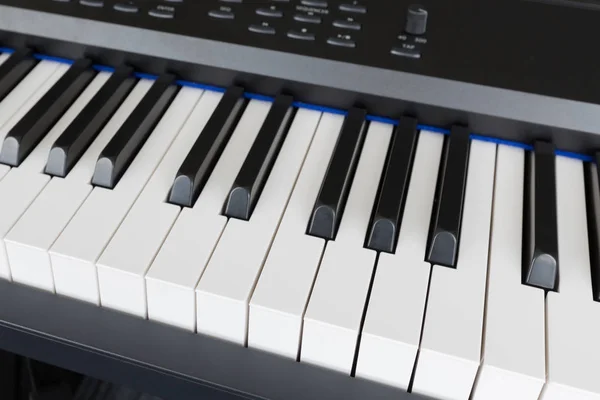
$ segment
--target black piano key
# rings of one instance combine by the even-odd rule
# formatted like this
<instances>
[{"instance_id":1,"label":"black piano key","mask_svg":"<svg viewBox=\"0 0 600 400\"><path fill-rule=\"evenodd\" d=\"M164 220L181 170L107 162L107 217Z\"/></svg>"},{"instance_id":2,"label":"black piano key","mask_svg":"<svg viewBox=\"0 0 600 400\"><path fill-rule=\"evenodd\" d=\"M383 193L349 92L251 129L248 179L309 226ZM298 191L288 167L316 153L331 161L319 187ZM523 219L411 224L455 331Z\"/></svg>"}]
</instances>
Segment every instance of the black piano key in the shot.
<instances>
[{"instance_id":1,"label":"black piano key","mask_svg":"<svg viewBox=\"0 0 600 400\"><path fill-rule=\"evenodd\" d=\"M339 226L357 165L360 153L365 139L366 123L366 111L358 108L353 108L349 111L339 136L334 153L332 157L322 184L310 218L307 233L311 235L329 240L334 240Z\"/></svg>"},{"instance_id":2,"label":"black piano key","mask_svg":"<svg viewBox=\"0 0 600 400\"><path fill-rule=\"evenodd\" d=\"M417 120L409 117L402 117L394 133L385 170L383 176L372 220L368 230L367 247L374 250L391 253L395 251L402 212L407 194L415 149L418 135L417 128Z\"/></svg>"},{"instance_id":3,"label":"black piano key","mask_svg":"<svg viewBox=\"0 0 600 400\"><path fill-rule=\"evenodd\" d=\"M18 166L68 109L87 86L96 73L91 67L91 61L87 59L78 59L69 69L11 130L5 138L0 154L0 162L13 166Z\"/></svg>"},{"instance_id":4,"label":"black piano key","mask_svg":"<svg viewBox=\"0 0 600 400\"><path fill-rule=\"evenodd\" d=\"M293 114L293 97L285 95L278 95L275 100L237 176L228 195L224 208L224 214L228 217L245 220L249 220L286 136Z\"/></svg>"},{"instance_id":5,"label":"black piano key","mask_svg":"<svg viewBox=\"0 0 600 400\"><path fill-rule=\"evenodd\" d=\"M137 80L132 76L133 68L126 66L122 66L117 69L92 99L55 142L49 154L45 170L47 174L60 177L65 177L95 139L130 92Z\"/></svg>"},{"instance_id":6,"label":"black piano key","mask_svg":"<svg viewBox=\"0 0 600 400\"><path fill-rule=\"evenodd\" d=\"M600 153L596 153L594 163L589 163L585 166L586 192L586 202L589 246L592 288L592 294L594 301L600 301L600 174L600 170L598 167L600 160Z\"/></svg>"},{"instance_id":7,"label":"black piano key","mask_svg":"<svg viewBox=\"0 0 600 400\"><path fill-rule=\"evenodd\" d=\"M175 84L175 75L165 74L158 78L134 110L100 154L97 162L92 180L92 185L113 189L118 181L156 126L166 111L178 90Z\"/></svg>"},{"instance_id":8,"label":"black piano key","mask_svg":"<svg viewBox=\"0 0 600 400\"><path fill-rule=\"evenodd\" d=\"M243 96L244 90L240 87L235 86L228 89L220 101L217 107L179 169L169 195L169 202L181 206L192 207L206 183L232 134L243 112L246 101Z\"/></svg>"},{"instance_id":9,"label":"black piano key","mask_svg":"<svg viewBox=\"0 0 600 400\"><path fill-rule=\"evenodd\" d=\"M463 206L466 186L470 146L469 128L454 125L445 144L444 160L440 170L440 175L438 179L439 193L435 207L432 222L432 228L427 256L427 261L433 264L449 267L455 267L459 248Z\"/></svg>"},{"instance_id":10,"label":"black piano key","mask_svg":"<svg viewBox=\"0 0 600 400\"><path fill-rule=\"evenodd\" d=\"M556 199L555 156L555 147L550 143L540 141L535 143L533 152L529 153L526 160L524 195L523 242L523 283L532 286L548 290L557 290L559 277Z\"/></svg>"},{"instance_id":11,"label":"black piano key","mask_svg":"<svg viewBox=\"0 0 600 400\"><path fill-rule=\"evenodd\" d=\"M0 101L4 99L16 86L33 68L37 64L37 60L32 57L32 51L25 48L15 51L0 67Z\"/></svg>"}]
</instances>

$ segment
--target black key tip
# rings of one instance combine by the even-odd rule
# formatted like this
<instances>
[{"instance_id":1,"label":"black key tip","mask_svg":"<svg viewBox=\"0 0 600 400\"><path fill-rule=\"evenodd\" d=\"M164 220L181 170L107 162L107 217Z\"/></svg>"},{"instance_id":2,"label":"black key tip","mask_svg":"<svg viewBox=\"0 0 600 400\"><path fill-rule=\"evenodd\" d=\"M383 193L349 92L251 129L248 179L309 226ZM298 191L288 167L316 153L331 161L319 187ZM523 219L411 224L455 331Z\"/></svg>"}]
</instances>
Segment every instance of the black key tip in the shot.
<instances>
[{"instance_id":1,"label":"black key tip","mask_svg":"<svg viewBox=\"0 0 600 400\"><path fill-rule=\"evenodd\" d=\"M185 207L193 207L193 198L193 183L189 176L185 175L180 175L175 178L174 182L169 195L169 202L173 204Z\"/></svg>"},{"instance_id":2,"label":"black key tip","mask_svg":"<svg viewBox=\"0 0 600 400\"><path fill-rule=\"evenodd\" d=\"M458 242L456 235L447 231L440 231L434 235L431 243L427 261L433 264L449 267L455 267L456 261Z\"/></svg>"},{"instance_id":3,"label":"black key tip","mask_svg":"<svg viewBox=\"0 0 600 400\"><path fill-rule=\"evenodd\" d=\"M53 147L49 153L49 154L45 169L45 173L49 175L60 177L65 177L67 168L67 154L62 147Z\"/></svg>"},{"instance_id":4,"label":"black key tip","mask_svg":"<svg viewBox=\"0 0 600 400\"><path fill-rule=\"evenodd\" d=\"M309 228L308 234L329 240L333 240L335 236L336 220L335 211L332 207L325 205L319 205L314 209Z\"/></svg>"},{"instance_id":5,"label":"black key tip","mask_svg":"<svg viewBox=\"0 0 600 400\"><path fill-rule=\"evenodd\" d=\"M246 188L242 187L235 187L230 193L227 200L225 210L225 214L227 217L240 219L246 221L250 219L251 209L250 192Z\"/></svg>"},{"instance_id":6,"label":"black key tip","mask_svg":"<svg viewBox=\"0 0 600 400\"><path fill-rule=\"evenodd\" d=\"M20 145L18 140L14 137L8 135L4 140L2 148L0 152L0 162L4 164L16 167L20 164L19 155L19 149Z\"/></svg>"},{"instance_id":7,"label":"black key tip","mask_svg":"<svg viewBox=\"0 0 600 400\"><path fill-rule=\"evenodd\" d=\"M548 290L556 290L558 278L558 264L555 257L547 253L541 253L533 256L531 263L528 276L526 276L526 284L536 287Z\"/></svg>"},{"instance_id":8,"label":"black key tip","mask_svg":"<svg viewBox=\"0 0 600 400\"><path fill-rule=\"evenodd\" d=\"M369 236L367 247L373 250L382 252L393 253L394 251L394 239L396 236L395 224L389 219L379 219L373 223Z\"/></svg>"},{"instance_id":9,"label":"black key tip","mask_svg":"<svg viewBox=\"0 0 600 400\"><path fill-rule=\"evenodd\" d=\"M114 163L108 157L102 157L98 159L96 164L95 169L92 180L93 185L107 188L112 189L114 185Z\"/></svg>"}]
</instances>

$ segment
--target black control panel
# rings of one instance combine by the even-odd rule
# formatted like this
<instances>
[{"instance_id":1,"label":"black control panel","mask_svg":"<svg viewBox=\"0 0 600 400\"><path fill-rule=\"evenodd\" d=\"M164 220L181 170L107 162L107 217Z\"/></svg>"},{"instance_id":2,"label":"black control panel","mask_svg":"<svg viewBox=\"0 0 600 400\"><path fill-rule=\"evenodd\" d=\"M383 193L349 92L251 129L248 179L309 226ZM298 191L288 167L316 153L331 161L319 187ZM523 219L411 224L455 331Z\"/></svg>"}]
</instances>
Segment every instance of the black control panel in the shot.
<instances>
[{"instance_id":1,"label":"black control panel","mask_svg":"<svg viewBox=\"0 0 600 400\"><path fill-rule=\"evenodd\" d=\"M161 31L364 65L460 81L600 104L600 79L593 79L598 73L597 53L590 50L585 38L600 37L599 13L593 10L535 1L511 0L484 2L473 0L450 2L443 0L393 0L169 0L0 0L0 4L4 4ZM578 73L572 74L573 65L577 65Z\"/></svg>"},{"instance_id":2,"label":"black control panel","mask_svg":"<svg viewBox=\"0 0 600 400\"><path fill-rule=\"evenodd\" d=\"M249 34L248 39L260 45L283 40L306 42L297 45L298 49L324 45L324 52L328 47L351 49L369 49L372 40L389 43L388 54L392 57L419 59L427 42L426 33L428 14L427 8L421 4L409 4L399 18L394 29L385 29L385 36L377 38L377 30L382 28L373 22L387 9L398 8L391 3L377 2L366 0L273 0L261 1L239 0L205 0L201 1L181 0L146 1L108 0L47 0L63 7L49 7L53 11L80 14L88 19L91 12L98 19L101 13L108 17L112 11L113 18L124 23L147 24L155 28L161 23L160 29L171 30L185 29L187 34L200 34L207 23L212 34L218 33L219 37L231 35L233 30L239 35ZM189 22L189 29L196 25L198 29L187 31L186 26Z\"/></svg>"},{"instance_id":3,"label":"black control panel","mask_svg":"<svg viewBox=\"0 0 600 400\"><path fill-rule=\"evenodd\" d=\"M359 106L376 115L395 118L407 113L430 125L444 127L458 123L470 125L474 132L520 141L546 136L563 149L579 152L600 140L600 54L590 47L590 38L600 37L600 8L595 7L596 0L464 0L457 2L441 0L43 0L0 0L0 43L5 46L28 46L40 52L69 58L90 57L96 62L115 66L125 62L141 71L156 74L169 70L183 79L224 87L236 83L251 91L272 96L284 91L299 101L343 109Z\"/></svg>"}]
</instances>

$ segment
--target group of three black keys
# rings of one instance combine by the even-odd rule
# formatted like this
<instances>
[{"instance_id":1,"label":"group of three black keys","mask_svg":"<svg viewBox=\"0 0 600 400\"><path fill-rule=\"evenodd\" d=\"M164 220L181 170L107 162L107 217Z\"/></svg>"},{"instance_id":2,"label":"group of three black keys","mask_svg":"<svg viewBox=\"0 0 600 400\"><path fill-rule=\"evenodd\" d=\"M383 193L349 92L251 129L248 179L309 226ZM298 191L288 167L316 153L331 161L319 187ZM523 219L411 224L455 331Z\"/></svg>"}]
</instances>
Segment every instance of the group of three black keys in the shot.
<instances>
[{"instance_id":1,"label":"group of three black keys","mask_svg":"<svg viewBox=\"0 0 600 400\"><path fill-rule=\"evenodd\" d=\"M526 159L524 211L523 283L546 290L558 290L559 280L555 180L555 148L550 142L537 141ZM445 140L425 260L437 265L456 268L471 138L467 127L455 125ZM417 119L406 116L400 119L389 148L368 230L365 234L365 247L381 252L394 253L402 220L404 204L409 186L413 159L418 139ZM348 112L305 232L328 240L335 240L366 133L366 110L352 107ZM243 89L237 85L226 90L218 106L177 172L168 199L170 203L186 207L193 206L241 116L246 104ZM174 74L163 74L156 79L151 88L99 155L91 184L110 189L115 186L170 104L178 89ZM292 119L293 101L291 96L280 94L275 98L269 113L235 180L222 210L227 217L249 220L281 147ZM89 58L75 61L63 76L7 134L0 152L0 162L17 168L81 93L96 73ZM54 177L65 177L97 136L132 89L137 79L128 65L117 68L103 87L59 137L51 148L44 172ZM15 51L0 67L0 100L4 99L38 61L27 48ZM592 273L595 300L600 300L599 284L599 213L593 197L599 198L598 189L588 183L588 223L590 230ZM597 169L590 169L587 174L597 173Z\"/></svg>"}]
</instances>

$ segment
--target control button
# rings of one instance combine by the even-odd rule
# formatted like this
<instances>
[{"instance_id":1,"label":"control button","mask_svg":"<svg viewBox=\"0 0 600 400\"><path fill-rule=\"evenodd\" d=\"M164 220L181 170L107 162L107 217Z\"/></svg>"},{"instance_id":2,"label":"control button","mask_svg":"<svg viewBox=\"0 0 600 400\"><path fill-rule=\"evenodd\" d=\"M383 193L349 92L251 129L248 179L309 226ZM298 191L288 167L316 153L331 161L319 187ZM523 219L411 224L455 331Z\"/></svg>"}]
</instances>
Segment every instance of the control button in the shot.
<instances>
[{"instance_id":1,"label":"control button","mask_svg":"<svg viewBox=\"0 0 600 400\"><path fill-rule=\"evenodd\" d=\"M294 15L294 20L301 22L308 23L319 24L322 22L322 18L320 16L303 14L298 14Z\"/></svg>"},{"instance_id":2,"label":"control button","mask_svg":"<svg viewBox=\"0 0 600 400\"><path fill-rule=\"evenodd\" d=\"M149 11L148 14L153 17L166 19L170 19L174 18L175 14L174 10L171 10L163 8L156 8Z\"/></svg>"},{"instance_id":3,"label":"control button","mask_svg":"<svg viewBox=\"0 0 600 400\"><path fill-rule=\"evenodd\" d=\"M353 4L341 4L339 7L340 10L345 12L358 13L363 14L367 12L367 10L366 6L359 5Z\"/></svg>"},{"instance_id":4,"label":"control button","mask_svg":"<svg viewBox=\"0 0 600 400\"><path fill-rule=\"evenodd\" d=\"M275 28L267 26L259 25L252 25L247 29L252 32L261 34L265 34L274 35L276 32Z\"/></svg>"},{"instance_id":5,"label":"control button","mask_svg":"<svg viewBox=\"0 0 600 400\"><path fill-rule=\"evenodd\" d=\"M208 14L210 17L220 19L234 19L235 17L234 13L229 11L217 10L210 10Z\"/></svg>"},{"instance_id":6,"label":"control button","mask_svg":"<svg viewBox=\"0 0 600 400\"><path fill-rule=\"evenodd\" d=\"M422 35L426 32L427 24L428 13L426 9L422 6L413 4L409 6L407 13L406 23L405 28L406 33L414 35Z\"/></svg>"},{"instance_id":7,"label":"control button","mask_svg":"<svg viewBox=\"0 0 600 400\"><path fill-rule=\"evenodd\" d=\"M361 30L361 24L357 22L342 20L337 20L333 22L333 25L338 28L356 30Z\"/></svg>"},{"instance_id":8,"label":"control button","mask_svg":"<svg viewBox=\"0 0 600 400\"><path fill-rule=\"evenodd\" d=\"M355 48L356 47L356 43L352 40L348 39L344 39L332 37L327 40L328 45L329 44L335 46L351 48Z\"/></svg>"},{"instance_id":9,"label":"control button","mask_svg":"<svg viewBox=\"0 0 600 400\"><path fill-rule=\"evenodd\" d=\"M136 13L140 10L139 9L136 5L125 3L118 3L113 6L114 10L122 12L131 13Z\"/></svg>"},{"instance_id":10,"label":"control button","mask_svg":"<svg viewBox=\"0 0 600 400\"><path fill-rule=\"evenodd\" d=\"M81 5L93 7L102 7L104 6L104 2L101 0L80 0L79 2Z\"/></svg>"},{"instance_id":11,"label":"control button","mask_svg":"<svg viewBox=\"0 0 600 400\"><path fill-rule=\"evenodd\" d=\"M314 41L316 38L315 34L310 33L306 32L294 31L289 31L287 34L288 37L293 39L309 41Z\"/></svg>"},{"instance_id":12,"label":"control button","mask_svg":"<svg viewBox=\"0 0 600 400\"><path fill-rule=\"evenodd\" d=\"M399 47L393 47L391 51L391 55L406 57L415 59L419 59L421 56L420 52L416 49L411 49Z\"/></svg>"},{"instance_id":13,"label":"control button","mask_svg":"<svg viewBox=\"0 0 600 400\"><path fill-rule=\"evenodd\" d=\"M279 18L283 17L283 12L279 10L267 8L260 8L256 10L256 14L267 17Z\"/></svg>"},{"instance_id":14,"label":"control button","mask_svg":"<svg viewBox=\"0 0 600 400\"><path fill-rule=\"evenodd\" d=\"M310 7L315 7L326 8L328 5L327 1L315 0L303 0L301 1L302 5Z\"/></svg>"}]
</instances>

